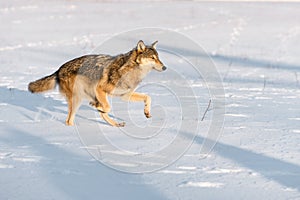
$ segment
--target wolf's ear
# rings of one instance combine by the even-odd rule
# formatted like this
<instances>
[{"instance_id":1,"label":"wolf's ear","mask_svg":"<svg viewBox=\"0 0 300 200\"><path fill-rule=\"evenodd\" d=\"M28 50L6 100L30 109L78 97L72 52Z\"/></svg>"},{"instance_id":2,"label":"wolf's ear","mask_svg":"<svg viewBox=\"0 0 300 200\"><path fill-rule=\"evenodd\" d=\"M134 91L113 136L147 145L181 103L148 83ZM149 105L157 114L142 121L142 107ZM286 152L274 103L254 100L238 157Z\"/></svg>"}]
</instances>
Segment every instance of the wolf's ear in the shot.
<instances>
[{"instance_id":1,"label":"wolf's ear","mask_svg":"<svg viewBox=\"0 0 300 200\"><path fill-rule=\"evenodd\" d=\"M156 42L152 43L152 46L155 50L156 48L156 44L157 46L158 41L154 41Z\"/></svg>"},{"instance_id":2,"label":"wolf's ear","mask_svg":"<svg viewBox=\"0 0 300 200\"><path fill-rule=\"evenodd\" d=\"M137 49L138 53L139 53L143 52L146 48L146 46L142 40L140 40L137 45Z\"/></svg>"}]
</instances>

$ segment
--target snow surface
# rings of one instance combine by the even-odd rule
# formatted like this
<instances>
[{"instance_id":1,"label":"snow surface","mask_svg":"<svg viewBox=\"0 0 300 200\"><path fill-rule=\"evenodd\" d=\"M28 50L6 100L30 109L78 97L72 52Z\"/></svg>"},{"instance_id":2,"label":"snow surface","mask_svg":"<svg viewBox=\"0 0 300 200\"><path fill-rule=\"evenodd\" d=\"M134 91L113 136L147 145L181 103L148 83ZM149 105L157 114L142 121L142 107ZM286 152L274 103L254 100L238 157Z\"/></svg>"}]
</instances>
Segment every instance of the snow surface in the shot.
<instances>
[{"instance_id":1,"label":"snow surface","mask_svg":"<svg viewBox=\"0 0 300 200\"><path fill-rule=\"evenodd\" d=\"M300 199L300 56L300 3L209 3L186 1L158 2L144 2L64 1L11 0L0 2L1 29L0 36L0 75L0 199L208 199ZM200 130L191 147L179 160L165 168L152 173L138 174L125 173L114 170L100 163L85 150L90 148L82 144L76 127L66 127L64 123L67 113L66 103L57 90L44 94L30 94L27 90L27 83L54 72L64 62L78 56L92 52L97 46L117 33L142 27L158 27L165 28L183 33L203 47L208 53L217 67L222 78L225 91L226 105L225 121L222 135L211 153L204 160L199 154L205 131L211 120L211 109L200 126ZM99 117L92 118L87 114L96 112L85 103L76 117L82 120L78 125L91 132L90 122L97 122L111 139L123 148L143 152L162 147L173 137L143 146L129 143L115 134L115 128L105 125ZM148 122L142 117L142 104L130 104L132 121L130 126L130 118L122 117L132 129L134 123L140 126L159 125L161 117L159 107L153 110L153 122ZM197 92L201 113L205 110L209 97L203 82L190 77L190 83ZM168 104L167 110L177 111L176 104L168 103L169 97L162 95L164 91L148 89L154 101L163 105ZM177 84L171 79L164 79L168 71L163 74L153 73L145 79L145 83L153 81L163 84ZM163 61L171 68L180 62L164 57ZM115 160L115 165L131 168L136 166ZM115 108L125 111L125 103L115 102ZM171 127L175 119L167 115ZM116 151L110 153L121 156L125 153ZM135 38L131 41L134 45L141 38ZM191 116L191 120L200 116Z\"/></svg>"}]
</instances>

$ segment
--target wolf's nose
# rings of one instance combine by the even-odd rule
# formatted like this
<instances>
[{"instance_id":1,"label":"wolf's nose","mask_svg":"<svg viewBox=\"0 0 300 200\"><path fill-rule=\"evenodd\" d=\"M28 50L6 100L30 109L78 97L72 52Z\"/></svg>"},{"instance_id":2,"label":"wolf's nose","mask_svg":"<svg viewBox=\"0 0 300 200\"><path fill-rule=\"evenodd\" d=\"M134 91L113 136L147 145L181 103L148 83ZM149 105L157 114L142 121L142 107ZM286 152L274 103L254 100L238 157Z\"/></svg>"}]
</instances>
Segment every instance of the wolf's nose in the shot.
<instances>
[{"instance_id":1,"label":"wolf's nose","mask_svg":"<svg viewBox=\"0 0 300 200\"><path fill-rule=\"evenodd\" d=\"M164 71L168 68L165 66L163 66L162 69Z\"/></svg>"}]
</instances>

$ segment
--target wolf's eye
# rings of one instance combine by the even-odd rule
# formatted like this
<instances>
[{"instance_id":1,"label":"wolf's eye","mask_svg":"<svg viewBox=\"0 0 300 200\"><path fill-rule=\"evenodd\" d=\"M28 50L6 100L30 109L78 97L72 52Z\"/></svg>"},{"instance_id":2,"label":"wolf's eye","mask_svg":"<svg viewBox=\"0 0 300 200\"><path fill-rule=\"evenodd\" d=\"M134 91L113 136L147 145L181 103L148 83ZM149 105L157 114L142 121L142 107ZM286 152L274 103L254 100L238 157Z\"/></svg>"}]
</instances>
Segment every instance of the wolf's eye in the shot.
<instances>
[{"instance_id":1,"label":"wolf's eye","mask_svg":"<svg viewBox=\"0 0 300 200\"><path fill-rule=\"evenodd\" d=\"M156 59L155 56L152 56L152 59L155 60Z\"/></svg>"}]
</instances>

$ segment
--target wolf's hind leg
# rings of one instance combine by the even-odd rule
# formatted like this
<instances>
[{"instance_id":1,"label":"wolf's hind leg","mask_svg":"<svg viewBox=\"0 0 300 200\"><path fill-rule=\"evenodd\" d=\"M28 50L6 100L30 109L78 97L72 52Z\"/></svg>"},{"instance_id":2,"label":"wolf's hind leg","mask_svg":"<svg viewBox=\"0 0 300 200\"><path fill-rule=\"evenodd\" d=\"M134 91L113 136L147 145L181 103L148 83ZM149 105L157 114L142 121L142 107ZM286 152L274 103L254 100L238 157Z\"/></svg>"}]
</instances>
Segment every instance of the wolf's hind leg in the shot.
<instances>
[{"instance_id":1,"label":"wolf's hind leg","mask_svg":"<svg viewBox=\"0 0 300 200\"><path fill-rule=\"evenodd\" d=\"M143 101L145 105L144 106L144 113L147 118L150 118L151 116L150 112L151 104L151 97L145 94L133 92L133 93L125 95L121 98L124 100L131 101Z\"/></svg>"},{"instance_id":2,"label":"wolf's hind leg","mask_svg":"<svg viewBox=\"0 0 300 200\"><path fill-rule=\"evenodd\" d=\"M99 110L98 107L96 107L98 110L104 113L106 113L110 112L110 108L111 110L109 103L107 99L107 93L102 90L103 89L97 88L96 94L96 98L95 105L98 106L99 104Z\"/></svg>"},{"instance_id":3,"label":"wolf's hind leg","mask_svg":"<svg viewBox=\"0 0 300 200\"><path fill-rule=\"evenodd\" d=\"M109 117L108 113L104 113L100 111L100 114L105 121L111 125L117 127L123 127L125 126L125 122L123 122L119 123L115 121Z\"/></svg>"},{"instance_id":4,"label":"wolf's hind leg","mask_svg":"<svg viewBox=\"0 0 300 200\"><path fill-rule=\"evenodd\" d=\"M125 122L119 123L115 121L109 117L108 113L110 110L110 106L107 99L107 93L102 90L99 88L97 88L96 97L97 100L94 102L92 102L93 106L94 104L95 106L99 112L102 118L108 123L113 126L119 127L123 127L125 126Z\"/></svg>"},{"instance_id":5,"label":"wolf's hind leg","mask_svg":"<svg viewBox=\"0 0 300 200\"><path fill-rule=\"evenodd\" d=\"M80 105L81 101L81 99L76 95L69 95L71 96L67 96L68 108L68 116L66 120L66 125L72 126L73 124L74 126L74 120L76 112L78 109Z\"/></svg>"}]
</instances>

